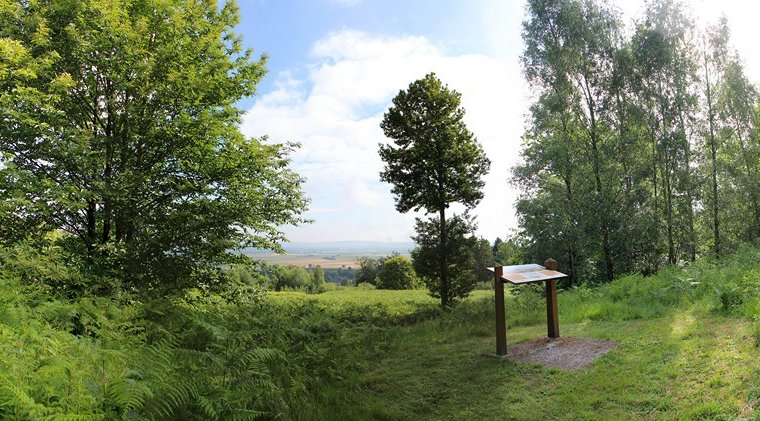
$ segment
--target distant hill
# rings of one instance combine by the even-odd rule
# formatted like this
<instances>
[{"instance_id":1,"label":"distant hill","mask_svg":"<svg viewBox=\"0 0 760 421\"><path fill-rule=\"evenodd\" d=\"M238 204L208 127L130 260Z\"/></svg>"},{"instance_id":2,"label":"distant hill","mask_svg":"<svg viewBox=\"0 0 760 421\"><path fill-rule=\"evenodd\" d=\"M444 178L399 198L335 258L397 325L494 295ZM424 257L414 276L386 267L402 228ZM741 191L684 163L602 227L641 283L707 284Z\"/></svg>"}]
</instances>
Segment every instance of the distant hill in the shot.
<instances>
[{"instance_id":1,"label":"distant hill","mask_svg":"<svg viewBox=\"0 0 760 421\"><path fill-rule=\"evenodd\" d=\"M282 244L287 254L320 254L337 255L348 254L352 255L373 254L390 254L395 252L403 254L408 254L415 246L415 242L387 242L365 241L333 241L329 242L294 242ZM244 254L253 255L262 255L271 254L271 251L254 249L247 249Z\"/></svg>"}]
</instances>

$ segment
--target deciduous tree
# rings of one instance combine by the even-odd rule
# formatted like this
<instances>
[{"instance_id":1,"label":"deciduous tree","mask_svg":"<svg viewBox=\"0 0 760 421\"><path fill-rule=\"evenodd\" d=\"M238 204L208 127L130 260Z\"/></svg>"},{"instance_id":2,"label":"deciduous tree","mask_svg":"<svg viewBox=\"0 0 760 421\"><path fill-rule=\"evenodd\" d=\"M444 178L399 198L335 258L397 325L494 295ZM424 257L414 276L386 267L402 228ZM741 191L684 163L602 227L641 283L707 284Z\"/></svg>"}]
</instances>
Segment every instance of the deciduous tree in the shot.
<instances>
[{"instance_id":1,"label":"deciduous tree","mask_svg":"<svg viewBox=\"0 0 760 421\"><path fill-rule=\"evenodd\" d=\"M235 103L256 92L256 85L265 73L265 58L256 59L233 29L240 19L234 1L221 5L215 0L144 0L128 2L97 0L0 2L0 153L4 162L0 174L0 194L7 210L2 221L5 233L25 234L58 229L73 234L90 262L106 254L110 267L124 271L128 284L139 289L174 289L190 283L194 277L235 258L229 251L242 247L279 249L282 225L299 223L307 202L301 192L302 179L288 168L292 146L244 136L238 127L242 113Z\"/></svg>"},{"instance_id":2,"label":"deciduous tree","mask_svg":"<svg viewBox=\"0 0 760 421\"><path fill-rule=\"evenodd\" d=\"M387 137L393 140L393 144L381 144L379 153L386 166L380 175L382 180L392 184L397 210L403 212L423 210L426 214L435 214L438 227L436 238L437 286L433 288L440 297L443 306L449 305L458 287L450 285L450 273L456 258L450 249L446 211L452 203L458 203L469 209L477 205L482 198L483 176L489 171L490 163L482 148L463 121L464 109L461 105L461 95L445 86L432 72L421 79L411 83L407 89L400 91L382 120L381 127ZM424 237L432 239L426 230ZM432 246L431 242L424 247Z\"/></svg>"}]
</instances>

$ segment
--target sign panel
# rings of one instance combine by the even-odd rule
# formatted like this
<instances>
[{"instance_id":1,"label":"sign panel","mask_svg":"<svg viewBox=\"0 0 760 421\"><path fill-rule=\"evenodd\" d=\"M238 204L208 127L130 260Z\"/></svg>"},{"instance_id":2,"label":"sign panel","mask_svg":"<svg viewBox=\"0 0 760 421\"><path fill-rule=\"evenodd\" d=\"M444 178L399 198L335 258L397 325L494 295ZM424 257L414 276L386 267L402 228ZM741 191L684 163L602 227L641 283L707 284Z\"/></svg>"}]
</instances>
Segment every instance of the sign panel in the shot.
<instances>
[{"instance_id":1,"label":"sign panel","mask_svg":"<svg viewBox=\"0 0 760 421\"><path fill-rule=\"evenodd\" d=\"M568 275L557 271L549 270L540 265L534 264L523 265L503 266L502 280L515 284L546 281L549 280L563 278ZM488 268L489 271L494 272L494 268Z\"/></svg>"}]
</instances>

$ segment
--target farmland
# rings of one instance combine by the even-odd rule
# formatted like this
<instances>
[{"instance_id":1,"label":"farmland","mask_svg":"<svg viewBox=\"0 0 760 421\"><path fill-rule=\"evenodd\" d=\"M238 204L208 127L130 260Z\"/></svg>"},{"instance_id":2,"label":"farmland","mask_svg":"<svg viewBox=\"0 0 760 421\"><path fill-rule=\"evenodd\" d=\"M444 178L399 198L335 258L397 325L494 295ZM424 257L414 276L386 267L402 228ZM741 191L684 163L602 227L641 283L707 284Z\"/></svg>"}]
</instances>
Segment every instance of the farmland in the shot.
<instances>
[{"instance_id":1,"label":"farmland","mask_svg":"<svg viewBox=\"0 0 760 421\"><path fill-rule=\"evenodd\" d=\"M307 267L320 266L324 268L356 267L356 260L364 255L351 254L349 255L327 255L305 254L263 254L256 256L256 259L274 265L294 265L302 267ZM370 254L371 257L379 257L384 256L379 254Z\"/></svg>"},{"instance_id":2,"label":"farmland","mask_svg":"<svg viewBox=\"0 0 760 421\"><path fill-rule=\"evenodd\" d=\"M397 253L407 256L415 244L408 242L318 242L314 243L284 243L285 254L280 254L257 250L246 250L245 254L269 264L278 265L293 265L303 267L310 267L319 266L326 268L356 267L359 257L369 257L378 258Z\"/></svg>"}]
</instances>

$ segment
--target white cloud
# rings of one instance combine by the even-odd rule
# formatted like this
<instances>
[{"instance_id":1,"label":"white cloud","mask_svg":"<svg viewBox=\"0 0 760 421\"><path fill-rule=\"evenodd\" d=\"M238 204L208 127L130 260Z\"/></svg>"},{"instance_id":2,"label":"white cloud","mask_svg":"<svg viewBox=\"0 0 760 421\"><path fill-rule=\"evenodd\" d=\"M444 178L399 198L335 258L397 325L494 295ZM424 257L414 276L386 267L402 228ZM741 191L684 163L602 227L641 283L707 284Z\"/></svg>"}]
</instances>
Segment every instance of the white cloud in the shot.
<instances>
[{"instance_id":1,"label":"white cloud","mask_svg":"<svg viewBox=\"0 0 760 421\"><path fill-rule=\"evenodd\" d=\"M378 173L383 167L377 153L378 142L387 142L378 125L393 95L432 70L450 87L462 93L468 127L475 133L492 162L491 173L486 177L485 198L474 212L478 218L480 234L492 240L516 226L513 203L518 193L508 184L509 169L518 159L524 120L530 99L517 62L523 46L520 37L523 3L499 0L483 0L479 5L481 9L481 27L465 29L479 31L486 55L450 55L430 39L420 36L385 36L350 30L336 32L316 42L311 49L308 66L279 74L274 89L259 98L244 120L243 131L250 135L268 134L276 141L293 140L302 142L303 148L294 155L294 168L308 178L305 190L313 200L310 216L317 221L313 225L288 230L291 239L305 241L356 239L405 241L412 232L414 215L400 215L395 210L389 185L380 183ZM751 81L760 81L760 55L753 53L757 33L755 19L758 6L742 0L692 0L696 16L713 22L721 12L726 12L735 44L744 58ZM641 0L617 0L627 22L641 14ZM332 0L347 5L356 4L362 0Z\"/></svg>"},{"instance_id":2,"label":"white cloud","mask_svg":"<svg viewBox=\"0 0 760 421\"><path fill-rule=\"evenodd\" d=\"M696 24L700 27L717 24L719 17L725 14L731 31L731 42L733 46L737 50L743 61L748 78L755 83L760 82L760 56L757 52L756 44L760 31L757 24L757 17L760 13L760 3L744 0L691 0L686 2L687 11L696 19ZM640 0L615 0L617 5L623 14L627 24L631 24L634 19L641 18L645 11L644 3Z\"/></svg>"},{"instance_id":3,"label":"white cloud","mask_svg":"<svg viewBox=\"0 0 760 421\"><path fill-rule=\"evenodd\" d=\"M364 240L406 240L412 233L414 215L401 215L395 210L389 185L378 182L382 165L377 153L378 143L387 141L378 125L393 96L413 81L433 71L451 88L461 92L468 126L476 135L492 161L491 174L486 178L485 199L476 210L481 234L491 239L505 234L515 223L512 201L515 195L507 183L508 169L517 160L522 130L525 90L516 60L511 62L480 55L448 56L425 37L387 37L348 30L335 33L315 43L306 77L300 81L287 72L280 75L273 91L260 97L244 118L243 131L249 135L269 134L273 140L297 140L304 146L294 156L293 168L308 178L305 190L313 200L315 225L288 230L291 240L312 241L353 239Z\"/></svg>"}]
</instances>

